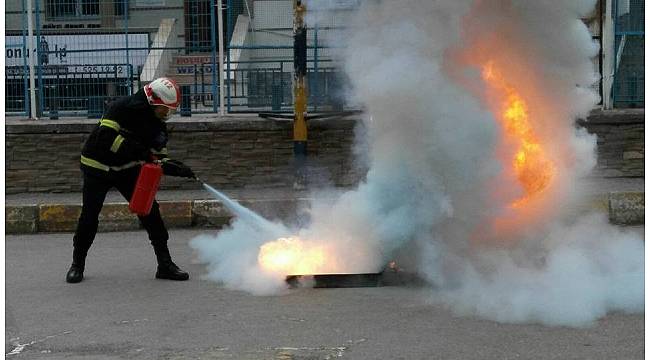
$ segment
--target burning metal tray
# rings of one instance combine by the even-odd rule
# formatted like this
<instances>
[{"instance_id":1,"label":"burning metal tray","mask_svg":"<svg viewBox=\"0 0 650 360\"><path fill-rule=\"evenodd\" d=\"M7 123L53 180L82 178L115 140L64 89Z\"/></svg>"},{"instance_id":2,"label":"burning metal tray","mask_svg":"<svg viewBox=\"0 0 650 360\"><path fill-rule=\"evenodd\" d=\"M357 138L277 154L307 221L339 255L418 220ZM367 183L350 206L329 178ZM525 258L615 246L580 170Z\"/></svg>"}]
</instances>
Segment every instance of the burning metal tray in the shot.
<instances>
[{"instance_id":1,"label":"burning metal tray","mask_svg":"<svg viewBox=\"0 0 650 360\"><path fill-rule=\"evenodd\" d=\"M324 274L302 275L290 275L286 277L286 282L292 287L298 287L301 285L317 288L342 288L365 287L377 287L381 285L381 280L382 272L378 273L346 274Z\"/></svg>"}]
</instances>

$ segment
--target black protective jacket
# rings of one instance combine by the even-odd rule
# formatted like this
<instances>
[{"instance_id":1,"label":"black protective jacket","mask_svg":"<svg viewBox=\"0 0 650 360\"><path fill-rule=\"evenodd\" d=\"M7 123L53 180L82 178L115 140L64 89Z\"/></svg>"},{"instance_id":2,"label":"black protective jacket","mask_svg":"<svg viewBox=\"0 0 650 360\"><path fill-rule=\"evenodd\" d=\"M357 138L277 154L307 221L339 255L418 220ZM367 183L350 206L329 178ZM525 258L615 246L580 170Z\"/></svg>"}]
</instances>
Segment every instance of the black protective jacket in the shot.
<instances>
[{"instance_id":1,"label":"black protective jacket","mask_svg":"<svg viewBox=\"0 0 650 360\"><path fill-rule=\"evenodd\" d=\"M144 92L141 88L137 93L131 96L121 98L109 104L108 108L97 127L91 133L83 148L81 156L81 167L83 171L101 175L105 175L134 167L152 159L152 155L163 161L167 161L167 151L166 147L168 136L166 124L155 116L153 109L148 103Z\"/></svg>"}]
</instances>

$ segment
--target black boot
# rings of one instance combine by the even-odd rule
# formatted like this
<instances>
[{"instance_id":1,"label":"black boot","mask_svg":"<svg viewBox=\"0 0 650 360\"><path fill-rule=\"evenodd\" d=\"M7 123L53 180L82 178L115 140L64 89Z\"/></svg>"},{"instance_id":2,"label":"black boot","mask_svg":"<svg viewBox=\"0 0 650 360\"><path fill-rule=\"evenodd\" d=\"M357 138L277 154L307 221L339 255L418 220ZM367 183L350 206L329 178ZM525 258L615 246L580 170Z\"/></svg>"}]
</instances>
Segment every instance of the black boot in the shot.
<instances>
[{"instance_id":1,"label":"black boot","mask_svg":"<svg viewBox=\"0 0 650 360\"><path fill-rule=\"evenodd\" d=\"M154 245L154 251L156 255L158 263L157 271L155 277L159 279L163 279L183 281L189 279L189 274L181 270L171 259L168 248L166 244L162 245Z\"/></svg>"},{"instance_id":2,"label":"black boot","mask_svg":"<svg viewBox=\"0 0 650 360\"><path fill-rule=\"evenodd\" d=\"M82 281L83 279L83 274L84 268L77 265L73 263L67 273L66 277L66 281L69 283L78 283Z\"/></svg>"},{"instance_id":3,"label":"black boot","mask_svg":"<svg viewBox=\"0 0 650 360\"><path fill-rule=\"evenodd\" d=\"M75 248L73 252L73 262L70 268L67 273L66 278L67 283L80 283L83 279L83 274L85 266L85 262L87 251L83 251L79 249Z\"/></svg>"}]
</instances>

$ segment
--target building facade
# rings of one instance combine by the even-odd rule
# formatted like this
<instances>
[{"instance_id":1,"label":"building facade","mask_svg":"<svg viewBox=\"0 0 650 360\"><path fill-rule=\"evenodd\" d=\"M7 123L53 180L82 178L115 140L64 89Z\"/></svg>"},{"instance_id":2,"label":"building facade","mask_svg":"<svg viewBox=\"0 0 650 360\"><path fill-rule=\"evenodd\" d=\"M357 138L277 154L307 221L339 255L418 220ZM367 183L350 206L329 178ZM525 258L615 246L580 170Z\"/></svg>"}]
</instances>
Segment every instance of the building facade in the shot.
<instances>
[{"instance_id":1,"label":"building facade","mask_svg":"<svg viewBox=\"0 0 650 360\"><path fill-rule=\"evenodd\" d=\"M5 6L6 46L5 51L6 115L30 116L29 45L27 8L31 5L34 12L33 25L35 87L34 100L38 117L54 118L72 115L96 117L101 114L104 104L113 97L129 94L146 82L158 76L172 76L184 87L184 114L218 111L219 77L224 76L224 93L229 112L290 111L292 106L293 36L293 0L223 0L222 24L218 23L217 0L7 0ZM601 55L594 59L595 70L604 75L595 88L604 98L603 107L642 107L644 103L644 4L642 0L600 0L591 15L584 20L595 38L601 45ZM321 8L314 11L307 24L309 102L312 110L340 108L343 102L340 95L345 79L330 48L350 21L349 17L363 0L331 0L317 2ZM225 68L223 74L218 71L217 50L219 26L223 28L225 51Z\"/></svg>"}]
</instances>

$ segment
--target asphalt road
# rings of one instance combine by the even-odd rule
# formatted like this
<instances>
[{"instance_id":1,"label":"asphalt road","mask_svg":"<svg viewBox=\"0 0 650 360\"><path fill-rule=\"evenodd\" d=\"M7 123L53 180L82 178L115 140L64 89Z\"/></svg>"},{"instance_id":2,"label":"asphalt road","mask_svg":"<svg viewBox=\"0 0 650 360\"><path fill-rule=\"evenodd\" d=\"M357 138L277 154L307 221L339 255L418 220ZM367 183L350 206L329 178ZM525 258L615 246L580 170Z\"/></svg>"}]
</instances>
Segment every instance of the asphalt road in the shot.
<instances>
[{"instance_id":1,"label":"asphalt road","mask_svg":"<svg viewBox=\"0 0 650 360\"><path fill-rule=\"evenodd\" d=\"M23 236L6 236L6 309L5 355L10 359L334 359L642 359L644 352L644 315L610 314L591 327L581 329L535 325L502 324L476 318L455 316L445 308L426 304L426 290L412 286L388 286L373 288L318 289L297 289L284 296L261 297L226 289L214 283L199 279L205 268L200 264L193 264L193 254L187 243L195 235L210 230L172 230L170 248L176 262L192 274L189 282L154 280L155 258L144 232L106 233L99 234L89 256L85 281L79 284L66 284L64 278L71 258L71 234L50 234Z\"/></svg>"}]
</instances>

